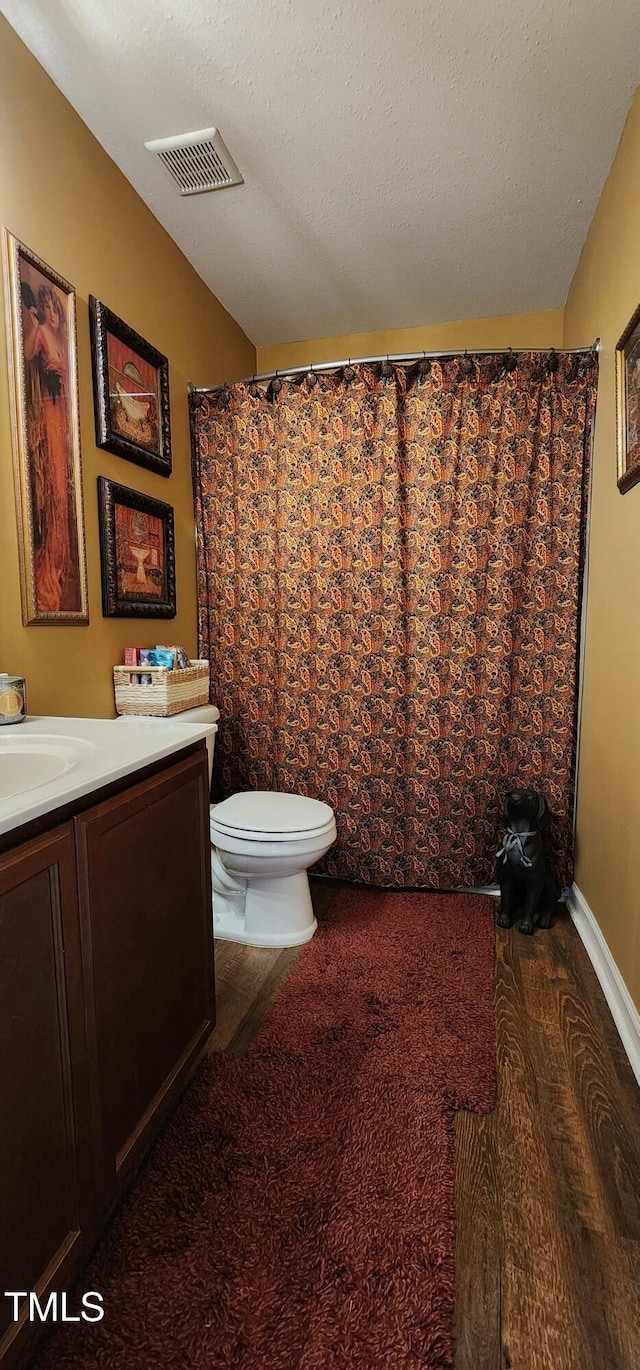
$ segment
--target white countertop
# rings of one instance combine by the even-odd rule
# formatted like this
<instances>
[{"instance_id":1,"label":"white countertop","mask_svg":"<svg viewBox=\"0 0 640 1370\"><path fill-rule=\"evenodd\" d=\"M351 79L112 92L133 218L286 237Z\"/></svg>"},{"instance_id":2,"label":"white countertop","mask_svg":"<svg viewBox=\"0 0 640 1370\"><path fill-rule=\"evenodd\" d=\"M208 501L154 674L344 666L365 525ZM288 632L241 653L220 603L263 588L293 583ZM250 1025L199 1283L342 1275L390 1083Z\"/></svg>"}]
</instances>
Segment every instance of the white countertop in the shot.
<instances>
[{"instance_id":1,"label":"white countertop","mask_svg":"<svg viewBox=\"0 0 640 1370\"><path fill-rule=\"evenodd\" d=\"M214 733L216 724L181 722L177 719L132 718L117 720L29 716L23 723L0 727L0 835L95 791ZM25 779L53 773L57 768L61 773L24 788Z\"/></svg>"}]
</instances>

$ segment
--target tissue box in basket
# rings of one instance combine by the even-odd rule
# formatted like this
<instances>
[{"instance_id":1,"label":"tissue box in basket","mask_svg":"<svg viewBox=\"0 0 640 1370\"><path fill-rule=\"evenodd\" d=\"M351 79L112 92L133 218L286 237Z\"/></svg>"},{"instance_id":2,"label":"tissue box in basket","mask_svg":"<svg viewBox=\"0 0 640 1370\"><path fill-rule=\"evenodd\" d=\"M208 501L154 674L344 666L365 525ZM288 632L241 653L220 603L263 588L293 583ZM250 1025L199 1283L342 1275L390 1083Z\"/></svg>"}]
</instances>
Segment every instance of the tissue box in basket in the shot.
<instances>
[{"instance_id":1,"label":"tissue box in basket","mask_svg":"<svg viewBox=\"0 0 640 1370\"><path fill-rule=\"evenodd\" d=\"M207 704L209 699L209 662L205 660L194 660L187 668L170 670L163 666L114 666L113 671L116 710L119 715L124 714L167 717L189 709ZM151 676L151 683L139 684L141 673Z\"/></svg>"}]
</instances>

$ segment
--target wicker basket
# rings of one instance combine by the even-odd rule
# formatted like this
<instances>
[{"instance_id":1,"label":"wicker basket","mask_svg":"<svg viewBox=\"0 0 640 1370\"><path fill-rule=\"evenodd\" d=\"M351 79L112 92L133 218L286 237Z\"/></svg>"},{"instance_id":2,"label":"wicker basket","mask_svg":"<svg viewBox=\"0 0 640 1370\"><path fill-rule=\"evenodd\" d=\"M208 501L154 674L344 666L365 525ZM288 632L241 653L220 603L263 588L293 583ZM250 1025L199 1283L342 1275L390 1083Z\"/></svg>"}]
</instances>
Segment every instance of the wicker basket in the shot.
<instances>
[{"instance_id":1,"label":"wicker basket","mask_svg":"<svg viewBox=\"0 0 640 1370\"><path fill-rule=\"evenodd\" d=\"M118 714L168 717L189 709L208 704L209 697L209 662L205 660L195 660L187 668L170 670L163 666L114 666L113 671L116 710ZM151 676L151 683L139 684L141 674Z\"/></svg>"}]
</instances>

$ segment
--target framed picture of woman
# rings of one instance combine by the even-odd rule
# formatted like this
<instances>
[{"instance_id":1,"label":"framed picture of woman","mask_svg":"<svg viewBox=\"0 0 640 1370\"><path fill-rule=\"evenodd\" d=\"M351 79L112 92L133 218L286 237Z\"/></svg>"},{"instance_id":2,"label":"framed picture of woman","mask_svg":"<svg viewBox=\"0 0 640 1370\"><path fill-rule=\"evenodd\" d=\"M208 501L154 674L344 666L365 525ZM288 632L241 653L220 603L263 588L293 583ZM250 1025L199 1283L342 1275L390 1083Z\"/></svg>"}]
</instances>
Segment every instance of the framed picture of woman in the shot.
<instances>
[{"instance_id":1,"label":"framed picture of woman","mask_svg":"<svg viewBox=\"0 0 640 1370\"><path fill-rule=\"evenodd\" d=\"M168 359L97 299L89 295L95 411L96 441L98 446L167 477L172 471L168 364Z\"/></svg>"},{"instance_id":2,"label":"framed picture of woman","mask_svg":"<svg viewBox=\"0 0 640 1370\"><path fill-rule=\"evenodd\" d=\"M102 570L103 615L119 617L170 618L176 615L174 531L174 512L170 505L100 476L98 482Z\"/></svg>"},{"instance_id":3,"label":"framed picture of woman","mask_svg":"<svg viewBox=\"0 0 640 1370\"><path fill-rule=\"evenodd\" d=\"M640 480L640 305L629 322L616 347L617 448L618 462L618 487L623 494Z\"/></svg>"},{"instance_id":4,"label":"framed picture of woman","mask_svg":"<svg viewBox=\"0 0 640 1370\"><path fill-rule=\"evenodd\" d=\"M4 248L15 480L18 526L23 624L85 624L89 622L78 407L75 296L73 287L5 229Z\"/></svg>"}]
</instances>

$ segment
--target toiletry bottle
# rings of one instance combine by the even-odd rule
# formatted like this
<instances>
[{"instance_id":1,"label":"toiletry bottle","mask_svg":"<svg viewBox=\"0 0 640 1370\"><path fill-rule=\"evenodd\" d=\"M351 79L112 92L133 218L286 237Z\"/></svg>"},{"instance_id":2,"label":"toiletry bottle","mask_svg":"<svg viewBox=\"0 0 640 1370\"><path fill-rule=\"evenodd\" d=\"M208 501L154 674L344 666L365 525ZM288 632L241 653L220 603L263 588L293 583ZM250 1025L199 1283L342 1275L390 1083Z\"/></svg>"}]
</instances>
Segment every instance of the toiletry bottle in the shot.
<instances>
[{"instance_id":1,"label":"toiletry bottle","mask_svg":"<svg viewBox=\"0 0 640 1370\"><path fill-rule=\"evenodd\" d=\"M24 678L11 676L6 673L0 673L0 726L19 723L25 720L26 712L26 691Z\"/></svg>"}]
</instances>

